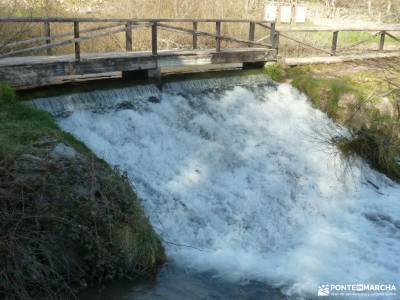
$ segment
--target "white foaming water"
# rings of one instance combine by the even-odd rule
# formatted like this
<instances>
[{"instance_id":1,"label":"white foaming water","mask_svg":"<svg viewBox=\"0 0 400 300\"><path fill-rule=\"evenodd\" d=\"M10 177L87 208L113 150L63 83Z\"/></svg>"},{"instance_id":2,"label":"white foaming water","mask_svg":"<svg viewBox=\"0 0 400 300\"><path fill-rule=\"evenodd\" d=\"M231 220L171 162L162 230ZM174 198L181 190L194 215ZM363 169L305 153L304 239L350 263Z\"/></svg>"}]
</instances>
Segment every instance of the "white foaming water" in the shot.
<instances>
[{"instance_id":1,"label":"white foaming water","mask_svg":"<svg viewBox=\"0 0 400 300\"><path fill-rule=\"evenodd\" d=\"M190 92L185 95L175 87L162 92L160 103L144 102L140 109L127 109L97 113L89 111L76 111L67 118L59 120L60 125L83 141L99 156L111 164L126 170L141 199L146 212L165 243L168 257L177 265L198 272L210 271L223 279L238 282L257 280L281 288L285 295L315 297L318 284L382 283L395 284L400 288L400 187L383 176L369 169L365 163L358 162L351 166L342 161L334 146L321 141L321 133L335 135L339 129L322 113L311 107L304 96L287 84L277 86L266 85L251 88L241 87L200 94Z\"/></svg>"}]
</instances>

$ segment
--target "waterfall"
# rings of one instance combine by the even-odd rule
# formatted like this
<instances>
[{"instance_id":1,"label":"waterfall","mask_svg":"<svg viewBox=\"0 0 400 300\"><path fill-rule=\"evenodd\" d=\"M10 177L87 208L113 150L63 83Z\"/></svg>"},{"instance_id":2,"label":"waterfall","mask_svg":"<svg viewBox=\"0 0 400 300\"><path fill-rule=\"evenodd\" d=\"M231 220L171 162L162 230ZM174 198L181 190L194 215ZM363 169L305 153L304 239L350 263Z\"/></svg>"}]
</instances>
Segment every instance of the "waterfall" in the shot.
<instances>
[{"instance_id":1,"label":"waterfall","mask_svg":"<svg viewBox=\"0 0 400 300\"><path fill-rule=\"evenodd\" d=\"M276 84L262 76L247 76L165 83L160 89L152 85L35 100L31 104L59 116L58 121L61 127L83 141L100 157L126 171L152 223L164 241L170 264L195 273L206 273L226 282L245 285L254 280L281 289L283 294L297 298L316 298L318 286L325 284L394 284L400 288L400 186L372 169L362 160L350 162L343 159L334 145L327 143L327 139L338 134L346 134L346 130L336 125L323 113L313 108L306 97L288 84Z\"/></svg>"}]
</instances>

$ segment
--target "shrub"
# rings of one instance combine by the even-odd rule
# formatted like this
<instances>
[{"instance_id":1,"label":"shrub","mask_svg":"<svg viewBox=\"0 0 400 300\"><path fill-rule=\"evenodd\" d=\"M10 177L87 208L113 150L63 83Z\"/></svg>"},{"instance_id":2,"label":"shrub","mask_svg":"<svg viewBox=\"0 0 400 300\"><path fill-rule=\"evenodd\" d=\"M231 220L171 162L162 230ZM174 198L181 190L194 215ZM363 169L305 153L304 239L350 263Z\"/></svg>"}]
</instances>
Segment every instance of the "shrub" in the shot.
<instances>
[{"instance_id":1,"label":"shrub","mask_svg":"<svg viewBox=\"0 0 400 300\"><path fill-rule=\"evenodd\" d=\"M400 128L400 123L393 123L379 124L379 128L375 123L372 128L364 128L352 132L351 138L341 138L336 141L337 146L346 157L351 158L357 155L363 158L374 168L384 173L394 180L400 180L400 165L399 161L400 153L400 140L399 136Z\"/></svg>"},{"instance_id":2,"label":"shrub","mask_svg":"<svg viewBox=\"0 0 400 300\"><path fill-rule=\"evenodd\" d=\"M270 76L272 80L277 81L281 81L283 78L283 71L281 67L277 64L267 64L265 68L266 69L266 73Z\"/></svg>"}]
</instances>

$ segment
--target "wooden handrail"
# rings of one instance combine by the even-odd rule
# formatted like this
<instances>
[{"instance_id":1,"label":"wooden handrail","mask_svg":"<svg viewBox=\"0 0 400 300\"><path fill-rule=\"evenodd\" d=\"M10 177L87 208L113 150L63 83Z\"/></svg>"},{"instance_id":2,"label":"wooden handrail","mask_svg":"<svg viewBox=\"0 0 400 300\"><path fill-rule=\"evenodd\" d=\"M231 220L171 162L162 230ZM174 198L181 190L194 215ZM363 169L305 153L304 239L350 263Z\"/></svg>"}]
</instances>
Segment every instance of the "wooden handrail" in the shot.
<instances>
[{"instance_id":1,"label":"wooden handrail","mask_svg":"<svg viewBox=\"0 0 400 300\"><path fill-rule=\"evenodd\" d=\"M122 29L118 29L111 31L107 31L109 32L95 34L88 36L81 36L78 38L74 38L62 41L35 47L27 48L14 51L0 55L0 58L14 55L22 53L37 51L45 50L49 48L51 48L68 45L71 44L89 40L117 33L124 32L127 30L124 28L120 28Z\"/></svg>"},{"instance_id":2,"label":"wooden handrail","mask_svg":"<svg viewBox=\"0 0 400 300\"><path fill-rule=\"evenodd\" d=\"M212 23L218 22L241 23L245 23L254 22L262 24L270 24L273 22L262 20L238 19L207 19L185 18L181 19L163 18L104 18L84 18L62 17L0 17L0 23L13 22L59 22L63 23L72 22L78 22L82 23L87 22L93 23L97 22L101 22L105 23L110 22L117 22L124 23L129 22L140 23L165 22L163 23L174 22L187 22L191 23L195 22Z\"/></svg>"},{"instance_id":3,"label":"wooden handrail","mask_svg":"<svg viewBox=\"0 0 400 300\"><path fill-rule=\"evenodd\" d=\"M80 30L80 22L105 22L109 19L77 18L23 18L17 17L17 21L27 20L35 22L43 22L45 29L45 36L33 38L23 41L16 42L5 46L9 48L13 46L28 44L40 41L45 41L46 45L31 47L24 49L20 49L0 55L0 57L5 57L23 53L46 50L49 56L52 48L70 44L74 44L76 61L80 62L81 53L80 42L121 32L125 32L126 46L126 51L133 51L132 38L132 29L138 27L147 26L151 26L151 45L153 55L157 55L158 48L157 45L157 34L158 28L165 30L183 33L190 33L193 37L193 49L197 49L197 37L200 35L214 37L216 41L216 52L221 51L221 41L223 40L245 44L249 46L258 46L272 48L271 44L255 42L255 25L257 24L270 29L272 31L275 25L271 22L271 27L254 21L240 20L206 19L115 19L111 19L115 24ZM244 22L250 24L249 33L249 40L243 40L221 34L222 23L231 21ZM50 22L73 22L74 31L56 35L51 35L50 28ZM215 20L216 34L197 30L199 22L210 22ZM167 22L175 22L188 21L192 22L193 30L161 23L154 20L163 20ZM86 36L80 34L123 26L123 28ZM55 38L68 36L73 34L73 38L58 42L53 42ZM7 22L15 19L11 17L7 18L0 18L0 22L6 20ZM129 20L122 24L121 20Z\"/></svg>"},{"instance_id":4,"label":"wooden handrail","mask_svg":"<svg viewBox=\"0 0 400 300\"><path fill-rule=\"evenodd\" d=\"M371 40L371 38L372 38L380 34L380 32L378 32L372 35L367 39L362 40L345 47L339 49L335 52L342 52L350 49L367 42Z\"/></svg>"},{"instance_id":5,"label":"wooden handrail","mask_svg":"<svg viewBox=\"0 0 400 300\"><path fill-rule=\"evenodd\" d=\"M74 31L64 33L55 35L37 37L26 40L10 43L3 46L8 48L23 45L31 44L37 42L44 41L48 39L52 40L58 38L74 35ZM123 25L122 23L118 23L118 24L103 26L96 27L83 30L80 31L81 35L83 33L88 33L101 30L109 29L121 26ZM145 26L147 25L143 25L141 26Z\"/></svg>"},{"instance_id":6,"label":"wooden handrail","mask_svg":"<svg viewBox=\"0 0 400 300\"><path fill-rule=\"evenodd\" d=\"M344 31L374 31L372 32L381 31L400 31L400 25L398 24L388 24L384 25L375 26L357 27L307 27L285 28L280 28L276 29L282 32L332 32L339 31L337 32Z\"/></svg>"},{"instance_id":7,"label":"wooden handrail","mask_svg":"<svg viewBox=\"0 0 400 300\"><path fill-rule=\"evenodd\" d=\"M279 35L305 46L313 49L316 50L326 53L330 55L332 54L332 52L319 48L315 46L299 40L291 37L287 35L280 32L279 31Z\"/></svg>"},{"instance_id":8,"label":"wooden handrail","mask_svg":"<svg viewBox=\"0 0 400 300\"><path fill-rule=\"evenodd\" d=\"M397 37L387 32L384 33L393 39L398 42L400 42L400 38Z\"/></svg>"},{"instance_id":9,"label":"wooden handrail","mask_svg":"<svg viewBox=\"0 0 400 300\"><path fill-rule=\"evenodd\" d=\"M225 40L244 44L249 44L264 47L270 48L273 46L270 44L262 43L239 39L231 37L225 35L221 35L213 34L208 32L200 31L196 31L189 29L181 27L173 26L165 24L159 23L158 26L161 29L169 31L185 33L191 34L202 35L211 37L218 38L221 40Z\"/></svg>"}]
</instances>

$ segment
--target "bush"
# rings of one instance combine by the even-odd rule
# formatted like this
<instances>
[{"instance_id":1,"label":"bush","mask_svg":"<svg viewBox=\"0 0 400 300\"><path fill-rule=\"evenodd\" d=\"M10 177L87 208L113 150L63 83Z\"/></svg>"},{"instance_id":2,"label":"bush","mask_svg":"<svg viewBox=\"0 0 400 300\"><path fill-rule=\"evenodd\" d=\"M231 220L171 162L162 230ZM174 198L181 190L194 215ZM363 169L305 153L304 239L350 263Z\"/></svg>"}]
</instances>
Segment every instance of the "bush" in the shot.
<instances>
[{"instance_id":1,"label":"bush","mask_svg":"<svg viewBox=\"0 0 400 300\"><path fill-rule=\"evenodd\" d=\"M283 78L283 71L281 67L277 64L267 64L265 68L266 69L266 73L270 76L272 80L277 81L281 81Z\"/></svg>"},{"instance_id":2,"label":"bush","mask_svg":"<svg viewBox=\"0 0 400 300\"><path fill-rule=\"evenodd\" d=\"M337 138L333 141L345 157L350 158L361 157L367 161L372 167L384 173L393 179L400 180L400 167L399 163L400 155L400 122L394 117L382 115L373 105L374 98L370 99L364 95L370 94L370 87L358 86L352 83L350 79L342 78L310 75L310 69L294 68L288 73L293 79L291 84L309 96L313 104L324 112L335 121L349 128L351 132L351 137L343 137ZM367 104L366 100L371 100Z\"/></svg>"},{"instance_id":3,"label":"bush","mask_svg":"<svg viewBox=\"0 0 400 300\"><path fill-rule=\"evenodd\" d=\"M375 125L370 128L364 128L354 131L350 138L341 138L336 141L337 146L346 157L353 157L357 155L363 158L374 168L384 173L394 180L400 180L400 139L399 135L400 129L400 124L395 122L379 124L379 127Z\"/></svg>"}]
</instances>

